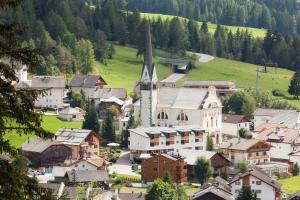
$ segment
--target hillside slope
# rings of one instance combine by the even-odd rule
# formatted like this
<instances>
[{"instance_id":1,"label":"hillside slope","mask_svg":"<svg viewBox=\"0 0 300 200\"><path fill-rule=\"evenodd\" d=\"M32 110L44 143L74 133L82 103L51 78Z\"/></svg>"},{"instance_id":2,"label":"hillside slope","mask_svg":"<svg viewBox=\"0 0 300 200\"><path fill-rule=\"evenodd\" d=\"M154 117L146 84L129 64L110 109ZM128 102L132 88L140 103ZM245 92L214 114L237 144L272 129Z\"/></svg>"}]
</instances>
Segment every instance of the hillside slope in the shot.
<instances>
[{"instance_id":1,"label":"hillside slope","mask_svg":"<svg viewBox=\"0 0 300 200\"><path fill-rule=\"evenodd\" d=\"M247 30L255 37L263 38L265 36L266 32L266 30L264 29L254 28L248 27L234 26L222 25L222 26L227 28L233 32L234 34L238 29L241 30L245 31ZM142 18L145 18L154 20L160 17L163 20L171 19L175 17L177 17L176 16L160 14L146 13L140 13ZM217 27L217 24L210 23L206 23L208 24L209 32L213 34L215 31ZM187 18L179 17L178 17L179 19L184 20L188 20ZM199 28L202 24L202 22L198 22L199 26Z\"/></svg>"}]
</instances>

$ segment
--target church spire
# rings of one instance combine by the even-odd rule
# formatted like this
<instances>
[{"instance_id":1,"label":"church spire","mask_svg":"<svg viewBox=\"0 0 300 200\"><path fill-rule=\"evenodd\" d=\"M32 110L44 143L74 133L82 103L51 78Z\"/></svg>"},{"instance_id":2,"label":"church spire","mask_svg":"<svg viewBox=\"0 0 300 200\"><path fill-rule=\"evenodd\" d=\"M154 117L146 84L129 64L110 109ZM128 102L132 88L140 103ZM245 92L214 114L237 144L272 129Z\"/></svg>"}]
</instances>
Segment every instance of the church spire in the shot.
<instances>
[{"instance_id":1,"label":"church spire","mask_svg":"<svg viewBox=\"0 0 300 200\"><path fill-rule=\"evenodd\" d=\"M146 46L144 54L144 66L145 64L148 68L149 72L154 70L151 70L153 64L152 61L152 44L151 35L150 24L148 21L147 25L146 42Z\"/></svg>"}]
</instances>

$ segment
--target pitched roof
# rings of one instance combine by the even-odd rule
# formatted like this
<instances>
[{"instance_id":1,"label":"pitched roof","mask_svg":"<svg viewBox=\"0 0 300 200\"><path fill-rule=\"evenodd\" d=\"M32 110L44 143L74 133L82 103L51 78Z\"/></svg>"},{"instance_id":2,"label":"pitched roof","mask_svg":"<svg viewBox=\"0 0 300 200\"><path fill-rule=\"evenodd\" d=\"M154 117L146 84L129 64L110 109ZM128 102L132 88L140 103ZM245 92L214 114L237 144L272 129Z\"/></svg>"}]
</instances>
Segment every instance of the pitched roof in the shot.
<instances>
[{"instance_id":1,"label":"pitched roof","mask_svg":"<svg viewBox=\"0 0 300 200\"><path fill-rule=\"evenodd\" d=\"M298 200L300 197L300 191L298 191L294 193L287 198L287 200Z\"/></svg>"},{"instance_id":2,"label":"pitched roof","mask_svg":"<svg viewBox=\"0 0 300 200\"><path fill-rule=\"evenodd\" d=\"M189 166L190 165L194 165L197 159L202 156L206 158L207 159L211 159L217 152L212 151L198 150L185 149L181 149L178 153L182 156Z\"/></svg>"},{"instance_id":3,"label":"pitched roof","mask_svg":"<svg viewBox=\"0 0 300 200\"><path fill-rule=\"evenodd\" d=\"M74 129L60 128L55 135L56 139L56 141L60 142L64 144L71 145L80 145L91 132L92 134L92 131L91 130L81 129Z\"/></svg>"},{"instance_id":4,"label":"pitched roof","mask_svg":"<svg viewBox=\"0 0 300 200\"><path fill-rule=\"evenodd\" d=\"M272 116L278 113L283 113L292 111L291 110L275 109L269 109L257 108L253 114L255 116L269 116L273 117Z\"/></svg>"},{"instance_id":5,"label":"pitched roof","mask_svg":"<svg viewBox=\"0 0 300 200\"><path fill-rule=\"evenodd\" d=\"M216 177L208 182L202 186L202 189L205 189L211 186L212 185L214 185L222 188L223 189L228 191L229 193L231 188L228 184L228 182L219 176Z\"/></svg>"},{"instance_id":6,"label":"pitched roof","mask_svg":"<svg viewBox=\"0 0 300 200\"><path fill-rule=\"evenodd\" d=\"M151 36L150 25L148 22L147 27L146 44L144 56L144 61L142 73L143 73L146 67L149 74L151 81L152 79L153 74L155 67L155 66L152 61L152 43Z\"/></svg>"},{"instance_id":7,"label":"pitched roof","mask_svg":"<svg viewBox=\"0 0 300 200\"><path fill-rule=\"evenodd\" d=\"M274 123L262 123L262 124L258 126L255 130L255 132L260 133L265 130L272 128L286 128L288 127L284 124Z\"/></svg>"},{"instance_id":8,"label":"pitched roof","mask_svg":"<svg viewBox=\"0 0 300 200\"><path fill-rule=\"evenodd\" d=\"M67 166L71 166L82 161L85 161L98 168L100 168L106 165L107 161L103 158L100 157L96 155L91 155L91 157L87 157L86 159L86 157L76 160L67 160L63 163Z\"/></svg>"},{"instance_id":9,"label":"pitched roof","mask_svg":"<svg viewBox=\"0 0 300 200\"><path fill-rule=\"evenodd\" d=\"M52 173L53 177L64 177L67 172L68 171L69 171L72 169L69 167L53 166L53 168Z\"/></svg>"},{"instance_id":10,"label":"pitched roof","mask_svg":"<svg viewBox=\"0 0 300 200\"><path fill-rule=\"evenodd\" d=\"M241 115L234 115L226 114L222 114L222 122L225 123L231 123L235 124L243 122L250 122L250 120L246 119L245 116Z\"/></svg>"},{"instance_id":11,"label":"pitched roof","mask_svg":"<svg viewBox=\"0 0 300 200\"><path fill-rule=\"evenodd\" d=\"M260 142L262 142L271 147L272 145L262 140L252 139L235 138L231 138L227 143L222 144L220 148L223 149L232 149L245 151L247 150L256 144Z\"/></svg>"},{"instance_id":12,"label":"pitched roof","mask_svg":"<svg viewBox=\"0 0 300 200\"><path fill-rule=\"evenodd\" d=\"M225 190L214 185L211 186L205 189L194 194L192 198L194 200L198 199L198 198L208 194L208 193L212 193L214 195L218 196L218 197L223 199L226 200L234 200L234 198L231 193Z\"/></svg>"},{"instance_id":13,"label":"pitched roof","mask_svg":"<svg viewBox=\"0 0 300 200\"><path fill-rule=\"evenodd\" d=\"M109 178L108 174L106 170L90 170L86 171L78 170L67 171L68 178L70 182L85 182L98 181L104 181L104 182L109 180Z\"/></svg>"},{"instance_id":14,"label":"pitched roof","mask_svg":"<svg viewBox=\"0 0 300 200\"><path fill-rule=\"evenodd\" d=\"M76 75L71 81L69 84L70 87L94 87L98 85L105 85L107 84L104 79L100 76L94 75Z\"/></svg>"},{"instance_id":15,"label":"pitched roof","mask_svg":"<svg viewBox=\"0 0 300 200\"><path fill-rule=\"evenodd\" d=\"M20 149L23 151L33 152L40 153L41 153L48 148L53 145L57 145L60 144L60 143L56 141L52 141L51 139L46 139L46 140L39 138L30 138L29 140L23 143Z\"/></svg>"},{"instance_id":16,"label":"pitched roof","mask_svg":"<svg viewBox=\"0 0 300 200\"><path fill-rule=\"evenodd\" d=\"M65 88L66 82L65 77L63 76L33 76L32 78L31 87L34 88Z\"/></svg>"},{"instance_id":17,"label":"pitched roof","mask_svg":"<svg viewBox=\"0 0 300 200\"><path fill-rule=\"evenodd\" d=\"M257 135L256 139L261 140L266 140L264 141L271 140L277 140L283 143L286 143L291 144L299 137L300 131L299 129L279 128L281 129L275 128L269 128L271 129L267 129Z\"/></svg>"},{"instance_id":18,"label":"pitched roof","mask_svg":"<svg viewBox=\"0 0 300 200\"><path fill-rule=\"evenodd\" d=\"M216 87L220 86L229 87L235 88L235 83L230 81L185 81L184 83L184 87L202 86L206 87L210 86L214 86Z\"/></svg>"},{"instance_id":19,"label":"pitched roof","mask_svg":"<svg viewBox=\"0 0 300 200\"><path fill-rule=\"evenodd\" d=\"M119 200L144 200L145 198L143 194L141 193L120 193L118 194Z\"/></svg>"},{"instance_id":20,"label":"pitched roof","mask_svg":"<svg viewBox=\"0 0 300 200\"><path fill-rule=\"evenodd\" d=\"M298 111L292 110L294 111L285 112L281 112L274 115L273 116L269 121L271 123L277 123L284 124L289 128L296 128L300 129L300 111Z\"/></svg>"},{"instance_id":21,"label":"pitched roof","mask_svg":"<svg viewBox=\"0 0 300 200\"><path fill-rule=\"evenodd\" d=\"M112 97L119 98L117 99L125 100L127 97L127 90L124 88L101 88L94 92L93 96L90 98L97 99L110 99Z\"/></svg>"},{"instance_id":22,"label":"pitched roof","mask_svg":"<svg viewBox=\"0 0 300 200\"><path fill-rule=\"evenodd\" d=\"M230 185L235 182L246 176L251 175L262 181L276 189L281 189L281 184L273 180L269 177L261 170L255 169L257 168L252 168L247 172L243 174L239 174L235 176L229 184Z\"/></svg>"}]
</instances>

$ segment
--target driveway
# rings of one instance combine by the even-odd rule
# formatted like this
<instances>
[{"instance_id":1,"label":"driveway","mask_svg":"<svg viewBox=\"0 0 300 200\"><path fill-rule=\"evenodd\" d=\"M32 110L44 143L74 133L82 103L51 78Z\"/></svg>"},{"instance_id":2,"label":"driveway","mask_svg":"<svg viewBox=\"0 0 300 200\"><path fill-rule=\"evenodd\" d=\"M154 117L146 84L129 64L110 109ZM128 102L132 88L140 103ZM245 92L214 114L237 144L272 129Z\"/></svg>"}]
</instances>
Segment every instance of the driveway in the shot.
<instances>
[{"instance_id":1,"label":"driveway","mask_svg":"<svg viewBox=\"0 0 300 200\"><path fill-rule=\"evenodd\" d=\"M168 77L161 81L161 82L165 83L163 82L168 83L175 83L179 80L184 77L185 74L175 73L172 74Z\"/></svg>"},{"instance_id":2,"label":"driveway","mask_svg":"<svg viewBox=\"0 0 300 200\"><path fill-rule=\"evenodd\" d=\"M132 165L130 161L130 152L128 151L122 151L119 158L118 159L115 163L110 166L109 167L109 172L111 173L115 172L119 174L123 174L136 176L140 176L140 175L134 172L131 167L132 167Z\"/></svg>"}]
</instances>

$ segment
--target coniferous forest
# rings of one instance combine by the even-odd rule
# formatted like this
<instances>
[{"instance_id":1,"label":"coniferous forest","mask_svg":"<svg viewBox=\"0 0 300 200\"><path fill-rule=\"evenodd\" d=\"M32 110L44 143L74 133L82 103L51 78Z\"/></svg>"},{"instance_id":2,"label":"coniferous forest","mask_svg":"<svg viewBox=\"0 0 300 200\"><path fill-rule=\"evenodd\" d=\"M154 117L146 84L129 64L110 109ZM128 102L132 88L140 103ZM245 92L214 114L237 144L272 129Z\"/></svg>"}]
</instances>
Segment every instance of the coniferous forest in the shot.
<instances>
[{"instance_id":1,"label":"coniferous forest","mask_svg":"<svg viewBox=\"0 0 300 200\"><path fill-rule=\"evenodd\" d=\"M88 74L93 70L91 64L95 58L101 62L106 59L112 59L115 50L113 44L130 45L135 46L138 50L136 55L142 55L144 50L146 21L142 19L137 11L127 12L117 3L110 0L88 3L84 0L27 0L20 7L0 13L0 18L10 23L17 22L26 28L23 34L23 40L40 50L42 63L33 73L40 74L70 74L75 73ZM275 30L267 32L265 38L254 38L248 31L238 31L234 33L219 25L214 34L208 32L207 24L203 23L201 27L193 20L184 21L176 17L171 20L158 19L151 22L154 47L174 53L183 53L187 50L195 51L246 62L264 65L274 65L294 70L300 69L300 37L292 32L284 33ZM225 11L219 16L214 12L210 13L206 20L229 24L236 24L236 22L224 22L220 21ZM260 27L272 28L277 18L273 16L270 10L272 21L268 26L263 25ZM249 1L241 1L224 0L221 2L233 2L232 5L241 4ZM249 15L248 10L244 22L240 25L250 25ZM297 11L290 11L289 16L297 15ZM208 1L206 9L213 7ZM203 19L200 14L199 17L190 17L197 19ZM291 10L293 6L284 5ZM258 2L269 2L266 0L259 0ZM127 5L133 5L134 0ZM232 20L237 18L232 14ZM203 2L194 0L190 2ZM171 14L177 14L170 10ZM227 16L226 21L231 18ZM211 1L217 3L218 1ZM201 10L201 3L199 5ZM287 28L283 29L292 30Z\"/></svg>"}]
</instances>

